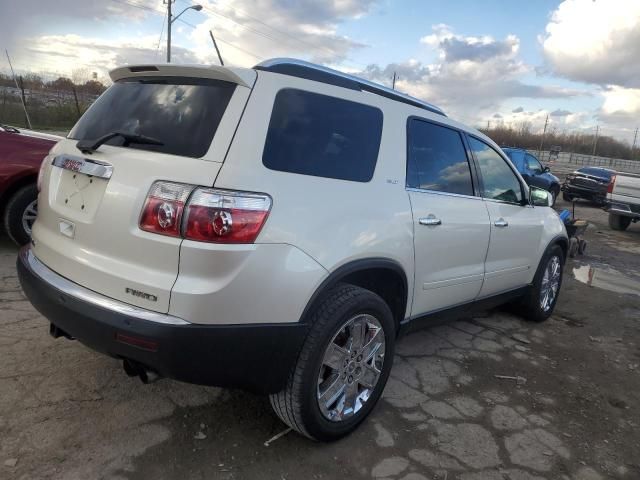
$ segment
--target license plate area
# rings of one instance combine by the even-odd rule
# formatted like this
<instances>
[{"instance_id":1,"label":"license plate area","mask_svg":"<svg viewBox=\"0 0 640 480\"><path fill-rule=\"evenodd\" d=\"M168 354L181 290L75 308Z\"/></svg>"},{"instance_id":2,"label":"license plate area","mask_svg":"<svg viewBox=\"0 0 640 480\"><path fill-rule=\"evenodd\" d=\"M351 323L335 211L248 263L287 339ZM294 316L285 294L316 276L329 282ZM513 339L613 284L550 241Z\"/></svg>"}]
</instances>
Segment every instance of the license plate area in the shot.
<instances>
[{"instance_id":1,"label":"license plate area","mask_svg":"<svg viewBox=\"0 0 640 480\"><path fill-rule=\"evenodd\" d=\"M53 176L58 181L51 184L55 187L55 204L59 206L59 210L66 216L87 221L93 219L105 193L112 170L110 165L85 160L79 157L61 155L54 159L53 165L58 168Z\"/></svg>"}]
</instances>

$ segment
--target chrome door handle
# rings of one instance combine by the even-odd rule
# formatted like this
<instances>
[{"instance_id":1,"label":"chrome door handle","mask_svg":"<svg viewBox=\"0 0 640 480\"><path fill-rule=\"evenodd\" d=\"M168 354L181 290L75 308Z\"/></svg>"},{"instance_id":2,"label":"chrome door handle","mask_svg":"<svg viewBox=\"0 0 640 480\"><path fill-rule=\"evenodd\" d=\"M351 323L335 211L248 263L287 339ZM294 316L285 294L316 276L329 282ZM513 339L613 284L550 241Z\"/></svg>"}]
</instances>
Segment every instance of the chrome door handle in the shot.
<instances>
[{"instance_id":1,"label":"chrome door handle","mask_svg":"<svg viewBox=\"0 0 640 480\"><path fill-rule=\"evenodd\" d=\"M433 215L434 214L431 214L426 217L422 218L419 219L419 224L423 225L432 226L441 225L441 220Z\"/></svg>"},{"instance_id":2,"label":"chrome door handle","mask_svg":"<svg viewBox=\"0 0 640 480\"><path fill-rule=\"evenodd\" d=\"M497 227L508 227L508 222L502 218L500 218L494 222L494 225Z\"/></svg>"}]
</instances>

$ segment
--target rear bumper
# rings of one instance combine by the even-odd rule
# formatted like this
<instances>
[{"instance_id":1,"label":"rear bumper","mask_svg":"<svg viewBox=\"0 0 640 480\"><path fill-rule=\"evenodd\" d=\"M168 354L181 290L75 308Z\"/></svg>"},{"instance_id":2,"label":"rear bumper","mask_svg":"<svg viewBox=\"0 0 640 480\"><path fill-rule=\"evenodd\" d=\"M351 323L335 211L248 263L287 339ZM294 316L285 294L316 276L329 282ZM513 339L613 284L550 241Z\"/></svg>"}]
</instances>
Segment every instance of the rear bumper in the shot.
<instances>
[{"instance_id":1,"label":"rear bumper","mask_svg":"<svg viewBox=\"0 0 640 480\"><path fill-rule=\"evenodd\" d=\"M300 323L226 325L206 325L189 323L179 318L155 313L104 297L60 276L41 263L27 246L20 251L17 262L18 275L24 292L35 308L56 327L92 349L116 358L134 360L163 376L192 383L225 387L234 387L260 393L274 393L283 389L307 333L307 325Z\"/></svg>"},{"instance_id":2,"label":"rear bumper","mask_svg":"<svg viewBox=\"0 0 640 480\"><path fill-rule=\"evenodd\" d=\"M605 209L609 213L622 216L629 217L636 219L640 218L640 211L633 211L636 210L640 210L640 208L626 204L618 202L609 202Z\"/></svg>"},{"instance_id":3,"label":"rear bumper","mask_svg":"<svg viewBox=\"0 0 640 480\"><path fill-rule=\"evenodd\" d=\"M605 199L607 191L606 192L606 187L601 189L599 188L592 188L580 186L564 183L561 188L563 192L574 195L589 198L594 198Z\"/></svg>"}]
</instances>

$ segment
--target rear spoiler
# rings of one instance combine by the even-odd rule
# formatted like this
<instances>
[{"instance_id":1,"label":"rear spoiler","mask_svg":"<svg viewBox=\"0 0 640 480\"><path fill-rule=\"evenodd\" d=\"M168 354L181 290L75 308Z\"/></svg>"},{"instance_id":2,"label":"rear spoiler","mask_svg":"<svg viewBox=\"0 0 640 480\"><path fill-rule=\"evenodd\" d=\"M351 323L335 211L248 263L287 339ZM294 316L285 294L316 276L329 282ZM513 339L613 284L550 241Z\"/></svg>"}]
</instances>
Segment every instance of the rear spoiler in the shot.
<instances>
[{"instance_id":1,"label":"rear spoiler","mask_svg":"<svg viewBox=\"0 0 640 480\"><path fill-rule=\"evenodd\" d=\"M185 77L203 78L226 81L250 88L252 88L258 74L252 69L212 66L187 65L159 64L157 65L135 65L119 67L109 72L111 80L115 82L124 78L152 76L162 76Z\"/></svg>"}]
</instances>

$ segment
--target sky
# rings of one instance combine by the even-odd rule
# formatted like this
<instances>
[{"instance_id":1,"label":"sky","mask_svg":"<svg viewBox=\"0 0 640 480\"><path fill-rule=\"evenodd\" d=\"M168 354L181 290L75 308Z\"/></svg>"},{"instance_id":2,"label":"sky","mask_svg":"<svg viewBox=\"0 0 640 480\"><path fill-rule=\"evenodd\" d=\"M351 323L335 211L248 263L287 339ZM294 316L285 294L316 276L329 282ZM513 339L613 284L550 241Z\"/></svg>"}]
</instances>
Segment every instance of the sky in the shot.
<instances>
[{"instance_id":1,"label":"sky","mask_svg":"<svg viewBox=\"0 0 640 480\"><path fill-rule=\"evenodd\" d=\"M440 106L450 117L475 126L529 124L534 132L542 129L548 115L549 130L595 132L631 142L640 123L640 0L351 0L173 0L174 15L196 2L203 6L202 11L188 10L172 25L172 62L218 64L208 31L213 30L226 64L249 67L269 58L285 56L313 61L390 86L394 72L398 75L396 89ZM166 4L161 0L19 0L0 0L0 47L9 51L14 68L20 73L39 72L49 77L94 72L102 79L108 79L108 71L118 65L165 62L166 52ZM5 55L0 60L0 71L10 71Z\"/></svg>"}]
</instances>

